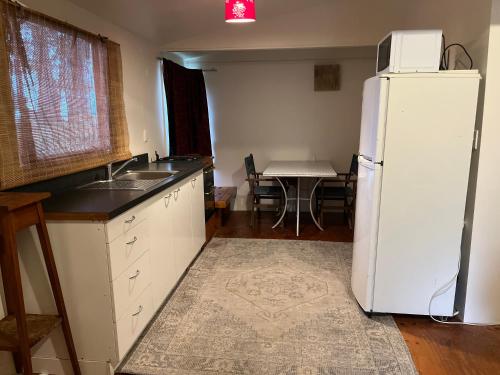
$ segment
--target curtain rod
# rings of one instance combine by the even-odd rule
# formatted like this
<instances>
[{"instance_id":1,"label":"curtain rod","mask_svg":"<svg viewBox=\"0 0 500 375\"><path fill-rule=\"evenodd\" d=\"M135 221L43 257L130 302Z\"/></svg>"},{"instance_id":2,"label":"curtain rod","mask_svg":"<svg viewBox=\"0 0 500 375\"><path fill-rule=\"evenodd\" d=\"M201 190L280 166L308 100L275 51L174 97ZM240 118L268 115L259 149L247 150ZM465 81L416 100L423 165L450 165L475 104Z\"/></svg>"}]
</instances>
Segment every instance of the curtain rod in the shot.
<instances>
[{"instance_id":1,"label":"curtain rod","mask_svg":"<svg viewBox=\"0 0 500 375\"><path fill-rule=\"evenodd\" d=\"M94 33L76 26L70 23L51 16L49 15L33 9L28 6L20 1L16 0L0 0L8 5L11 5L17 7L23 8L25 9L34 15L40 17L47 19L51 21L59 24L63 26L72 28L77 31L94 37L97 37L104 41L109 39L109 38L100 34L96 34Z\"/></svg>"},{"instance_id":2,"label":"curtain rod","mask_svg":"<svg viewBox=\"0 0 500 375\"><path fill-rule=\"evenodd\" d=\"M218 72L218 69L214 68L209 68L205 69L201 69L202 72ZM165 58L159 57L156 59L161 61Z\"/></svg>"}]
</instances>

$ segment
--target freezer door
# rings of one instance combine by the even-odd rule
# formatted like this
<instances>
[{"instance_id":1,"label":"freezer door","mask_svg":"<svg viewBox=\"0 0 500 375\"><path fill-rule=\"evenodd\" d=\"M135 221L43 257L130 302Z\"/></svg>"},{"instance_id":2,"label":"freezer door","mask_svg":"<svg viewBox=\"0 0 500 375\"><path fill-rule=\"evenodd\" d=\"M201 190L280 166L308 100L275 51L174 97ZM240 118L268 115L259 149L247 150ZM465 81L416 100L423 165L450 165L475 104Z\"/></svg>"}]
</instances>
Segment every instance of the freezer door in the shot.
<instances>
[{"instance_id":1,"label":"freezer door","mask_svg":"<svg viewBox=\"0 0 500 375\"><path fill-rule=\"evenodd\" d=\"M356 220L354 232L354 240L351 284L353 292L360 306L366 311L372 311L373 305L374 276L376 259L379 215L380 198L382 178L382 165L372 163L360 156L359 160L356 211Z\"/></svg>"},{"instance_id":2,"label":"freezer door","mask_svg":"<svg viewBox=\"0 0 500 375\"><path fill-rule=\"evenodd\" d=\"M359 154L368 160L375 162L383 161L386 116L389 91L389 78L374 77L365 81L363 90L362 111L360 143Z\"/></svg>"}]
</instances>

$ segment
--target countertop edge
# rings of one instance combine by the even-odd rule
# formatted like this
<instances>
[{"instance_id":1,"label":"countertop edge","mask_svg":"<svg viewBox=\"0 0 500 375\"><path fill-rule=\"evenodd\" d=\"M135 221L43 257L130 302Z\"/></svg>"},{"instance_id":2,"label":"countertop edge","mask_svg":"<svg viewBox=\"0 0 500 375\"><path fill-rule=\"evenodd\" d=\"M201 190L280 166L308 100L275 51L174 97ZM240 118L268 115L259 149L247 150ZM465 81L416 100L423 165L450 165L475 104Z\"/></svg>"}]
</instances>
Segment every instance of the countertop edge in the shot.
<instances>
[{"instance_id":1,"label":"countertop edge","mask_svg":"<svg viewBox=\"0 0 500 375\"><path fill-rule=\"evenodd\" d=\"M45 212L45 219L48 221L105 221L112 220L108 214L100 212Z\"/></svg>"}]
</instances>

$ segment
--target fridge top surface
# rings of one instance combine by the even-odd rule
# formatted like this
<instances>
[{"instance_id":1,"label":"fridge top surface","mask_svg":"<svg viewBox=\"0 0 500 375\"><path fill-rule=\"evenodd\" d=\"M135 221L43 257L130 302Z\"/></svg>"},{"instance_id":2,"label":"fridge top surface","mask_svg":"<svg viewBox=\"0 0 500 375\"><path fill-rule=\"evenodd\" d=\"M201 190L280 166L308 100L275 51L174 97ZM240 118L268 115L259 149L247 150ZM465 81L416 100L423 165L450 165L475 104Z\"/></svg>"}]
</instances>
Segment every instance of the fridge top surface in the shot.
<instances>
[{"instance_id":1,"label":"fridge top surface","mask_svg":"<svg viewBox=\"0 0 500 375\"><path fill-rule=\"evenodd\" d=\"M482 78L478 70L475 69L471 70L445 70L437 72L431 73L392 73L382 74L375 76L378 78L388 78L392 79L397 78L467 78Z\"/></svg>"}]
</instances>

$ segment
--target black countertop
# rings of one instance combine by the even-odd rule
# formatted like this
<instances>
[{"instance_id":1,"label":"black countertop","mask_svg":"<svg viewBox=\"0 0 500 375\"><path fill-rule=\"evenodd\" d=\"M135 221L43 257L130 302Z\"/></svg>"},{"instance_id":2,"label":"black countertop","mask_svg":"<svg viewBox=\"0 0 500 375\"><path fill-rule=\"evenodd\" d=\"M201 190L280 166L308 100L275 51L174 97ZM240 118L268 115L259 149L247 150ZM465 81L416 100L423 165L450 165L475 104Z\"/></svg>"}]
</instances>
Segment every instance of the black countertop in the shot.
<instances>
[{"instance_id":1,"label":"black countertop","mask_svg":"<svg viewBox=\"0 0 500 375\"><path fill-rule=\"evenodd\" d=\"M90 190L74 188L67 191L55 194L44 202L44 209L48 220L109 220L136 206L151 197L172 186L196 172L202 170L206 164L201 160L193 161L175 161L163 163L156 163L144 164L129 168L124 168L124 170L159 171L165 171L174 170L178 172L161 183L146 191L132 190Z\"/></svg>"}]
</instances>

